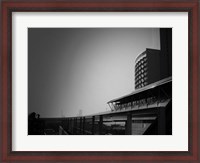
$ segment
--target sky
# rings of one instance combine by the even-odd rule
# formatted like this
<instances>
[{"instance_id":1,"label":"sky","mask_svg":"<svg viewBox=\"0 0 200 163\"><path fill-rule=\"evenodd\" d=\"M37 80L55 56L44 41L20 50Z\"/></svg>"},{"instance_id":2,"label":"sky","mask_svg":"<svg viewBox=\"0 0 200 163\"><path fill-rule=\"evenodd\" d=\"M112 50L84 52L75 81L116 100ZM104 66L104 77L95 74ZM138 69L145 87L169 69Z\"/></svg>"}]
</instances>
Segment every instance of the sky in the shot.
<instances>
[{"instance_id":1,"label":"sky","mask_svg":"<svg viewBox=\"0 0 200 163\"><path fill-rule=\"evenodd\" d=\"M142 53L147 48L160 49L160 43L159 28L29 28L28 31L28 113L35 112L42 117L67 117L76 116L80 114L87 115L111 110L110 109L106 102L130 93L134 91L134 69L136 56Z\"/></svg>"}]
</instances>

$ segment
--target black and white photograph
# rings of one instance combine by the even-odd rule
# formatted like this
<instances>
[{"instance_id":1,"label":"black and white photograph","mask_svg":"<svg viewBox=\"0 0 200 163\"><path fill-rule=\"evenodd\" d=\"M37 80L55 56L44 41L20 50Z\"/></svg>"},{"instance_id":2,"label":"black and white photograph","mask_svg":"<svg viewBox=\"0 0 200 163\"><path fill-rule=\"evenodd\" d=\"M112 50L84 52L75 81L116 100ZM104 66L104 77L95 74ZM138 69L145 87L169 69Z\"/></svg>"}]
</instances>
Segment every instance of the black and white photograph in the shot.
<instances>
[{"instance_id":1,"label":"black and white photograph","mask_svg":"<svg viewBox=\"0 0 200 163\"><path fill-rule=\"evenodd\" d=\"M132 135L172 135L172 68L172 28L79 28L28 28L28 113L27 117L28 125L28 135Z\"/></svg>"}]
</instances>

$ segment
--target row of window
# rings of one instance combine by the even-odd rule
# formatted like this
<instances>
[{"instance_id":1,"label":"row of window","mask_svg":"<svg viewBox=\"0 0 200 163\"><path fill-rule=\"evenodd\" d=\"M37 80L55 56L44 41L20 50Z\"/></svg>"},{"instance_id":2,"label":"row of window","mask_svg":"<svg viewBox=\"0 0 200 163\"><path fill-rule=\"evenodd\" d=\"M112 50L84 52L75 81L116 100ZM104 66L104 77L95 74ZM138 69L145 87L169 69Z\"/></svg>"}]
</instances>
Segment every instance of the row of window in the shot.
<instances>
[{"instance_id":1,"label":"row of window","mask_svg":"<svg viewBox=\"0 0 200 163\"><path fill-rule=\"evenodd\" d=\"M137 84L141 83L146 82L148 78L147 77L147 72L145 72L139 75L135 76L135 84Z\"/></svg>"},{"instance_id":2,"label":"row of window","mask_svg":"<svg viewBox=\"0 0 200 163\"><path fill-rule=\"evenodd\" d=\"M147 85L147 58L146 56L144 57L137 61L137 62L135 66L135 86L136 90L138 88L144 87L143 86Z\"/></svg>"},{"instance_id":3,"label":"row of window","mask_svg":"<svg viewBox=\"0 0 200 163\"><path fill-rule=\"evenodd\" d=\"M136 75L137 74L141 72L147 71L147 66L141 66L141 67L135 70Z\"/></svg>"},{"instance_id":4,"label":"row of window","mask_svg":"<svg viewBox=\"0 0 200 163\"><path fill-rule=\"evenodd\" d=\"M135 78L136 80L143 79L147 76L147 71L142 71L140 72L136 74L135 73Z\"/></svg>"},{"instance_id":5,"label":"row of window","mask_svg":"<svg viewBox=\"0 0 200 163\"><path fill-rule=\"evenodd\" d=\"M147 82L143 82L145 83L137 84L135 86L136 89L141 88L147 85Z\"/></svg>"},{"instance_id":6,"label":"row of window","mask_svg":"<svg viewBox=\"0 0 200 163\"><path fill-rule=\"evenodd\" d=\"M137 80L135 80L135 84L140 84L148 81L146 80L149 78L145 77Z\"/></svg>"},{"instance_id":7,"label":"row of window","mask_svg":"<svg viewBox=\"0 0 200 163\"><path fill-rule=\"evenodd\" d=\"M147 62L145 62L141 64L136 64L135 69L137 69L135 70L140 69L146 66L147 64Z\"/></svg>"},{"instance_id":8,"label":"row of window","mask_svg":"<svg viewBox=\"0 0 200 163\"><path fill-rule=\"evenodd\" d=\"M147 57L143 57L143 58L139 60L136 64L135 68L136 68L142 64L147 62Z\"/></svg>"}]
</instances>

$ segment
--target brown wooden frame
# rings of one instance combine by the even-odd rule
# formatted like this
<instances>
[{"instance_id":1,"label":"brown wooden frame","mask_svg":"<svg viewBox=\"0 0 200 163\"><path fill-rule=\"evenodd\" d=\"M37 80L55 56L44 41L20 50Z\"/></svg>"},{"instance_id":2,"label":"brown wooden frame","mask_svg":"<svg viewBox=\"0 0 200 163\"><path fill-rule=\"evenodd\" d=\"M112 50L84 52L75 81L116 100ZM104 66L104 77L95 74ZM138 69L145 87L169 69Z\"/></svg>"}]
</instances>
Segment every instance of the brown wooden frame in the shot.
<instances>
[{"instance_id":1,"label":"brown wooden frame","mask_svg":"<svg viewBox=\"0 0 200 163\"><path fill-rule=\"evenodd\" d=\"M199 72L198 42L199 34L198 26L199 20L199 0L117 0L58 0L57 2L50 0L8 0L1 2L1 54L0 59L1 63L0 72L1 70L0 83L0 95L1 113L0 111L1 134L0 138L1 146L1 162L42 161L70 161L68 162L77 161L102 161L107 162L114 161L125 162L123 161L142 162L140 161L149 162L153 162L157 161L162 162L167 162L171 161L180 162L199 162L199 143L198 139L199 131L199 112L198 108L199 106L198 102L199 88L198 84ZM12 24L11 20L12 16L12 12L22 12L25 11L30 11L34 12L39 11L45 12L47 11L51 12L68 11L93 11L108 12L113 11L128 12L126 11L133 12L139 11L146 12L150 11L157 12L188 12L189 16L189 62L188 60L189 68L189 104L188 108L189 112L189 152L162 152L158 151L154 152L128 152L124 151L114 152L97 152L93 151L87 152L82 151L76 152L29 152L25 151L21 152L13 152L11 148L12 143L11 140L12 134L11 129L12 95L12 44Z\"/></svg>"}]
</instances>

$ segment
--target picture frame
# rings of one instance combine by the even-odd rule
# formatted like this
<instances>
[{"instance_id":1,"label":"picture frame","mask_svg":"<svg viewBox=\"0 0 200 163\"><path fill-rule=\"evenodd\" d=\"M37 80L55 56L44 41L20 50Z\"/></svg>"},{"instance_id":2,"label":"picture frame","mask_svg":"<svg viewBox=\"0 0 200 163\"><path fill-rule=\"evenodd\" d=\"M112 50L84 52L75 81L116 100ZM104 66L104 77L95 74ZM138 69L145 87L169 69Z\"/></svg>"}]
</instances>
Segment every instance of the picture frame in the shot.
<instances>
[{"instance_id":1,"label":"picture frame","mask_svg":"<svg viewBox=\"0 0 200 163\"><path fill-rule=\"evenodd\" d=\"M1 90L0 94L1 100L1 143L1 162L40 161L50 161L59 162L85 161L91 162L98 161L108 162L113 161L122 161L120 162L129 161L136 162L140 161L153 162L157 161L161 162L177 161L199 162L199 142L198 138L199 132L199 105L198 101L199 95L199 58L198 54L199 34L199 1L195 0L190 1L188 0L162 1L153 0L149 1L144 0L140 1L136 1L132 0L123 2L119 0L113 1L101 1L97 0L93 1L84 0L70 1L55 1L48 0L40 1L19 1L10 0L6 1L2 1L1 4L2 21L1 26L1 41L2 39L1 48L1 73L2 71L1 80ZM188 151L116 151L48 151L12 151L12 12L73 12L141 12L187 12L189 17L188 24L189 29L188 62L189 71L188 81L189 103L188 107L189 129L188 137L189 139Z\"/></svg>"}]
</instances>

